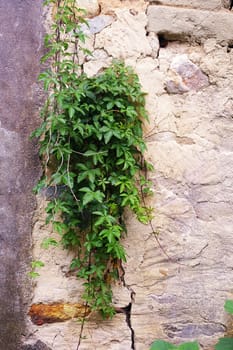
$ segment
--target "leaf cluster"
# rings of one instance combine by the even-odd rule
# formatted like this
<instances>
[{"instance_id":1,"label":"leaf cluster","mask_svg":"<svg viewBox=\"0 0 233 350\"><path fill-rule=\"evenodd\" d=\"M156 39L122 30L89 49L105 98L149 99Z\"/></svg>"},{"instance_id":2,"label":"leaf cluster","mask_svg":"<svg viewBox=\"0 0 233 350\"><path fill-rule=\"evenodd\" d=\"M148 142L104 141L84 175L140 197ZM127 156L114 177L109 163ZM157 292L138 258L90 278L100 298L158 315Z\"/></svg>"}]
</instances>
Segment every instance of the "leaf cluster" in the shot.
<instances>
[{"instance_id":1,"label":"leaf cluster","mask_svg":"<svg viewBox=\"0 0 233 350\"><path fill-rule=\"evenodd\" d=\"M41 275L35 270L42 268L43 266L44 268L44 263L42 261L38 260L34 260L33 262L32 260L31 267L31 271L27 274L32 278L36 278Z\"/></svg>"},{"instance_id":2,"label":"leaf cluster","mask_svg":"<svg viewBox=\"0 0 233 350\"><path fill-rule=\"evenodd\" d=\"M53 186L57 194L49 202L46 209L47 215L47 223L52 222L54 228L61 236L63 245L67 248L75 251L76 255L72 262L71 268L77 272L77 276L86 280L84 298L92 309L99 310L105 316L113 316L111 281L118 278L120 261L126 261L126 253L121 241L126 231L124 220L124 210L127 206L134 212L139 221L145 224L151 219L151 208L143 206L142 195L150 193L150 185L144 173L152 167L144 160L143 153L147 149L143 140L142 123L147 117L145 106L145 94L142 92L138 77L130 67L126 67L123 62L115 62L101 74L88 78L77 63L78 51L81 42L85 42L85 36L82 31L82 24L86 23L76 8L73 0L67 0L62 7L60 1L46 1L56 3L58 8L52 33L44 38L49 51L42 60L52 59L51 68L39 75L49 95L41 114L43 119L40 127L34 132L33 136L40 138L40 153L44 161L44 166L50 168L50 177L44 176L36 187L38 191L45 186ZM56 245L56 241L48 239L46 245Z\"/></svg>"}]
</instances>

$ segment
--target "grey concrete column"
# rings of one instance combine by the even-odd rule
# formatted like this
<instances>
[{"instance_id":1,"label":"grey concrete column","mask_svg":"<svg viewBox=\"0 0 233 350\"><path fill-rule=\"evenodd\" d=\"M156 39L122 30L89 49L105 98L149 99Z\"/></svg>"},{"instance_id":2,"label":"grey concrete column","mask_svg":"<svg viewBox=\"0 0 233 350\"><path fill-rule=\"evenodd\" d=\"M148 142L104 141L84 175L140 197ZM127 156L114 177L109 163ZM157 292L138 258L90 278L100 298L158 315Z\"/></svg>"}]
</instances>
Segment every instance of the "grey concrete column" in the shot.
<instances>
[{"instance_id":1,"label":"grey concrete column","mask_svg":"<svg viewBox=\"0 0 233 350\"><path fill-rule=\"evenodd\" d=\"M35 200L32 194L32 189L39 175L39 164L36 146L29 139L29 135L38 123L39 99L37 95L37 77L39 72L42 41L42 0L0 0L0 350L19 350L22 336L25 332L25 320L30 293L27 274L30 252L30 240L33 212L35 205Z\"/></svg>"}]
</instances>

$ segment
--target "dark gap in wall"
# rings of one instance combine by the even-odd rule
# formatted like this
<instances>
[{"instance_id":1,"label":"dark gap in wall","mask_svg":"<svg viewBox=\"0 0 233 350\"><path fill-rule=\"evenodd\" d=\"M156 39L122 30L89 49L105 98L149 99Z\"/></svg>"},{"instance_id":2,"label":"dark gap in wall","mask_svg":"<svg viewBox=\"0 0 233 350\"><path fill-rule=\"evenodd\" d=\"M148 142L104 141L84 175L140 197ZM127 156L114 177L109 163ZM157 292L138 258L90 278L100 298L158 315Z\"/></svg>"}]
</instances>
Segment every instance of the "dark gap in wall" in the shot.
<instances>
[{"instance_id":1,"label":"dark gap in wall","mask_svg":"<svg viewBox=\"0 0 233 350\"><path fill-rule=\"evenodd\" d=\"M126 317L126 323L131 333L131 350L135 350L135 332L132 326L131 320L131 316L132 302L130 302L127 306L115 309L117 313L124 313ZM131 298L132 300L132 295Z\"/></svg>"},{"instance_id":2,"label":"dark gap in wall","mask_svg":"<svg viewBox=\"0 0 233 350\"><path fill-rule=\"evenodd\" d=\"M169 40L163 35L165 34L158 34L158 37L160 48L165 48L168 46Z\"/></svg>"},{"instance_id":3,"label":"dark gap in wall","mask_svg":"<svg viewBox=\"0 0 233 350\"><path fill-rule=\"evenodd\" d=\"M227 47L227 53L231 52L231 51L233 48L233 42L231 43L229 43Z\"/></svg>"}]
</instances>

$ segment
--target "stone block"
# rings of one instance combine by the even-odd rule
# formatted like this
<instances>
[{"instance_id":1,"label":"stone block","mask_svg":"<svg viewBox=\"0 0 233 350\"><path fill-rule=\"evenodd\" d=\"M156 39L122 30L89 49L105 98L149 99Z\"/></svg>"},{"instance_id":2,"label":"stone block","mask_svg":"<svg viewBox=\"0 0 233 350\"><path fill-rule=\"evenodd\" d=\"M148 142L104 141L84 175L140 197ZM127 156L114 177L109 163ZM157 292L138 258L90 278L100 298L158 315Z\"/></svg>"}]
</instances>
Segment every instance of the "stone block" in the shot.
<instances>
[{"instance_id":1,"label":"stone block","mask_svg":"<svg viewBox=\"0 0 233 350\"><path fill-rule=\"evenodd\" d=\"M149 3L157 5L176 6L192 8L203 9L216 10L220 9L222 5L222 1L220 0L205 1L201 0L175 0L177 1L171 0L157 0L159 1L153 0L147 0Z\"/></svg>"},{"instance_id":2,"label":"stone block","mask_svg":"<svg viewBox=\"0 0 233 350\"><path fill-rule=\"evenodd\" d=\"M86 26L84 26L84 31L88 34L96 34L100 32L106 27L112 24L114 20L115 19L111 16L107 15L101 15L97 16L88 20L88 27Z\"/></svg>"},{"instance_id":3,"label":"stone block","mask_svg":"<svg viewBox=\"0 0 233 350\"><path fill-rule=\"evenodd\" d=\"M81 8L86 10L89 17L90 16L95 16L99 14L100 10L98 0L77 0L77 6Z\"/></svg>"},{"instance_id":4,"label":"stone block","mask_svg":"<svg viewBox=\"0 0 233 350\"><path fill-rule=\"evenodd\" d=\"M96 35L95 49L101 49L104 47L108 54L114 58L118 58L124 59L128 57L144 57L151 54L152 49L146 35L145 27L147 23L147 19L144 13L133 14L128 10L116 10L117 20L112 23L111 27L106 28Z\"/></svg>"},{"instance_id":5,"label":"stone block","mask_svg":"<svg viewBox=\"0 0 233 350\"><path fill-rule=\"evenodd\" d=\"M148 18L148 24L147 28L148 32L154 32L158 34L163 34L164 37L169 40L173 40L203 43L208 39L215 38L217 42L222 45L226 45L233 42L232 32L233 32L232 12L218 12L174 7L164 6L158 6L150 5L147 12Z\"/></svg>"},{"instance_id":6,"label":"stone block","mask_svg":"<svg viewBox=\"0 0 233 350\"><path fill-rule=\"evenodd\" d=\"M183 93L192 90L197 91L209 85L208 77L202 72L200 68L188 59L187 55L178 55L174 57L170 66L169 77L166 83L166 88L169 93Z\"/></svg>"}]
</instances>

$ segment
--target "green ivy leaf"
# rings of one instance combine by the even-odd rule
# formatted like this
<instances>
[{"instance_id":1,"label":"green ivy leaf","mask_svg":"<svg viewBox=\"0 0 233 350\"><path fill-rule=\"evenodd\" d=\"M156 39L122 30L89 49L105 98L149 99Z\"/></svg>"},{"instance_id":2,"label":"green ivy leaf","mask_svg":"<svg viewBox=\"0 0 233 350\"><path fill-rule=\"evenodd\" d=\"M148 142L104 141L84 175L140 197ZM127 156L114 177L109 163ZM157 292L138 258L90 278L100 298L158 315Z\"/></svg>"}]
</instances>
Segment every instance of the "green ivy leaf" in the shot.
<instances>
[{"instance_id":1,"label":"green ivy leaf","mask_svg":"<svg viewBox=\"0 0 233 350\"><path fill-rule=\"evenodd\" d=\"M40 274L38 272L32 271L28 273L28 276L34 279L40 276Z\"/></svg>"},{"instance_id":2,"label":"green ivy leaf","mask_svg":"<svg viewBox=\"0 0 233 350\"><path fill-rule=\"evenodd\" d=\"M197 342L187 342L189 343L184 343L178 346L178 350L199 350L199 346Z\"/></svg>"},{"instance_id":3,"label":"green ivy leaf","mask_svg":"<svg viewBox=\"0 0 233 350\"><path fill-rule=\"evenodd\" d=\"M42 243L42 245L41 243L42 248L47 249L51 246L58 246L59 244L55 239L51 238L45 238Z\"/></svg>"},{"instance_id":4,"label":"green ivy leaf","mask_svg":"<svg viewBox=\"0 0 233 350\"><path fill-rule=\"evenodd\" d=\"M70 119L72 119L75 113L75 109L71 106L69 106L68 112L69 110L69 115Z\"/></svg>"},{"instance_id":5,"label":"green ivy leaf","mask_svg":"<svg viewBox=\"0 0 233 350\"><path fill-rule=\"evenodd\" d=\"M43 262L39 260L34 260L36 261L32 261L31 265L33 269L38 268L44 267L44 263Z\"/></svg>"},{"instance_id":6,"label":"green ivy leaf","mask_svg":"<svg viewBox=\"0 0 233 350\"><path fill-rule=\"evenodd\" d=\"M85 193L84 197L83 198L83 205L85 206L89 203L93 201L95 198L93 192L90 191L90 192Z\"/></svg>"},{"instance_id":7,"label":"green ivy leaf","mask_svg":"<svg viewBox=\"0 0 233 350\"><path fill-rule=\"evenodd\" d=\"M227 312L231 314L233 314L233 300L226 300L225 303L224 307Z\"/></svg>"},{"instance_id":8,"label":"green ivy leaf","mask_svg":"<svg viewBox=\"0 0 233 350\"><path fill-rule=\"evenodd\" d=\"M172 344L162 340L158 340L156 341L151 345L150 350L168 350L177 349L177 347Z\"/></svg>"},{"instance_id":9,"label":"green ivy leaf","mask_svg":"<svg viewBox=\"0 0 233 350\"><path fill-rule=\"evenodd\" d=\"M105 145L106 144L108 144L113 135L113 131L111 130L108 131L108 132L104 134Z\"/></svg>"},{"instance_id":10,"label":"green ivy leaf","mask_svg":"<svg viewBox=\"0 0 233 350\"><path fill-rule=\"evenodd\" d=\"M166 342L162 340L158 340L154 342L151 347L150 350L173 350L171 349L178 350L199 350L199 346L197 342L189 342L181 344L178 346L176 346L170 343Z\"/></svg>"},{"instance_id":11,"label":"green ivy leaf","mask_svg":"<svg viewBox=\"0 0 233 350\"><path fill-rule=\"evenodd\" d=\"M220 338L218 342L215 346L215 350L233 350L233 338Z\"/></svg>"}]
</instances>

